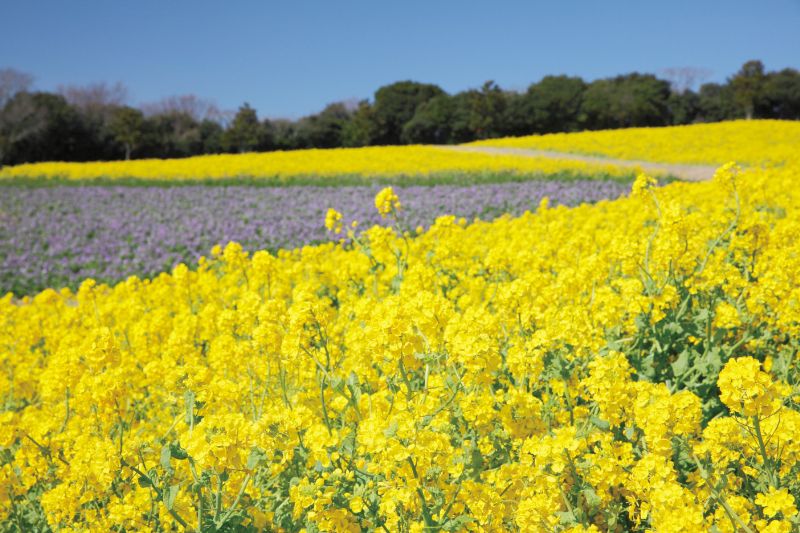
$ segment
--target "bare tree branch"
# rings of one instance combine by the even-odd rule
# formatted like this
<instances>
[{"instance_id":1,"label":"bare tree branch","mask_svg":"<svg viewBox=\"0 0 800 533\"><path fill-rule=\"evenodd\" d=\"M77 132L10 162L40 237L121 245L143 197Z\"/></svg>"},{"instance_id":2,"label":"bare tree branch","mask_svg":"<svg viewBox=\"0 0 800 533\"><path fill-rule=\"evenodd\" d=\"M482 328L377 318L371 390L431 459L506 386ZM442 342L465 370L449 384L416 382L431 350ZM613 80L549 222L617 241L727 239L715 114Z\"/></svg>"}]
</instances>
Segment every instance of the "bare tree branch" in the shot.
<instances>
[{"instance_id":1,"label":"bare tree branch","mask_svg":"<svg viewBox=\"0 0 800 533\"><path fill-rule=\"evenodd\" d=\"M661 73L671 84L673 91L678 93L682 93L688 90L693 89L700 83L708 79L712 73L710 69L699 67L683 66L685 67L673 67L662 69Z\"/></svg>"},{"instance_id":2,"label":"bare tree branch","mask_svg":"<svg viewBox=\"0 0 800 533\"><path fill-rule=\"evenodd\" d=\"M82 86L70 85L58 87L58 93L62 95L70 104L84 111L92 111L107 107L118 107L126 105L128 98L128 89L120 82L110 84L102 82Z\"/></svg>"},{"instance_id":3,"label":"bare tree branch","mask_svg":"<svg viewBox=\"0 0 800 533\"><path fill-rule=\"evenodd\" d=\"M32 85L34 79L32 75L12 68L2 68L0 71L0 108L4 107L7 102L17 94L21 92L28 91Z\"/></svg>"},{"instance_id":4,"label":"bare tree branch","mask_svg":"<svg viewBox=\"0 0 800 533\"><path fill-rule=\"evenodd\" d=\"M212 120L216 122L220 122L224 119L224 114L213 101L201 98L193 94L186 94L167 97L155 102L143 104L141 108L146 116L150 116L162 114L185 114L197 121L208 120Z\"/></svg>"}]
</instances>

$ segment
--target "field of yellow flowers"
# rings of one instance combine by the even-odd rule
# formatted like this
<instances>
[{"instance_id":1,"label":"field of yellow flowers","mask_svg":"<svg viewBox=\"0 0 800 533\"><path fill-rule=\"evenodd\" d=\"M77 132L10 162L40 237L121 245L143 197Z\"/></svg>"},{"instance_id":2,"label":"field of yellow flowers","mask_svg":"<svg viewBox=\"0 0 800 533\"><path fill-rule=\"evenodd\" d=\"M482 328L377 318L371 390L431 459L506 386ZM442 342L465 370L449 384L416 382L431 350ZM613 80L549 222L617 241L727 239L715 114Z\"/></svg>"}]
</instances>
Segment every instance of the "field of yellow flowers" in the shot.
<instances>
[{"instance_id":1,"label":"field of yellow flowers","mask_svg":"<svg viewBox=\"0 0 800 533\"><path fill-rule=\"evenodd\" d=\"M538 176L601 175L605 177L629 177L631 171L609 164L594 164L575 160L540 157L500 156L478 153L460 153L434 146L389 146L357 148L319 149L258 153L209 155L167 160L156 159L112 162L72 163L61 162L24 164L0 169L0 182L34 178L65 181L85 181L156 180L172 182L189 182L251 179L255 182L265 182L277 185L297 183L339 184L344 180L350 184L397 177L413 178L417 183L440 182L444 176L459 174L496 176L502 174L524 177Z\"/></svg>"},{"instance_id":2,"label":"field of yellow flowers","mask_svg":"<svg viewBox=\"0 0 800 533\"><path fill-rule=\"evenodd\" d=\"M77 292L47 290L33 297L0 299L0 529L15 531L514 531L599 532L648 531L791 532L800 528L800 416L797 356L800 345L800 166L722 165L711 182L654 187L654 179L639 175L629 197L571 208L541 205L535 213L470 224L446 215L424 232L403 225L403 202L390 187L377 194L374 208L394 224L355 232L333 205L323 221L330 231L348 234L341 242L270 253L246 253L235 243L216 249L194 269L182 265L151 280L130 279L111 288L86 279Z\"/></svg>"},{"instance_id":3,"label":"field of yellow flowers","mask_svg":"<svg viewBox=\"0 0 800 533\"><path fill-rule=\"evenodd\" d=\"M720 164L730 161L736 161L743 164L782 163L788 160L797 161L800 156L800 123L789 121L767 120L739 121L677 126L662 128L634 128L576 133L563 133L487 140L470 143L470 145L537 149L605 156L622 159L678 163L697 163Z\"/></svg>"}]
</instances>

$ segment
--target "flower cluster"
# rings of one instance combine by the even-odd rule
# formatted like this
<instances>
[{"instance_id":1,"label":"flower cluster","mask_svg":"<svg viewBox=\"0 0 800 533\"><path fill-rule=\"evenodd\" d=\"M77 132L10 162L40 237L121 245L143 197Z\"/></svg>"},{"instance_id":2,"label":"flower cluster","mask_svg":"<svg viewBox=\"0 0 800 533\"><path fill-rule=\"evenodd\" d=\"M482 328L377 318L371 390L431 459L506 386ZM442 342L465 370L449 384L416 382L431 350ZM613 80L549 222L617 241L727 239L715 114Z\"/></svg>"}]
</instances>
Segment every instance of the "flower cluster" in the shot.
<instances>
[{"instance_id":1,"label":"flower cluster","mask_svg":"<svg viewBox=\"0 0 800 533\"><path fill-rule=\"evenodd\" d=\"M330 207L326 213L324 224L325 228L330 232L337 234L342 231L342 214Z\"/></svg>"},{"instance_id":2,"label":"flower cluster","mask_svg":"<svg viewBox=\"0 0 800 533\"><path fill-rule=\"evenodd\" d=\"M375 207L382 218L386 218L388 215L401 209L401 204L398 197L395 193L392 187L386 187L377 194L374 201Z\"/></svg>"}]
</instances>

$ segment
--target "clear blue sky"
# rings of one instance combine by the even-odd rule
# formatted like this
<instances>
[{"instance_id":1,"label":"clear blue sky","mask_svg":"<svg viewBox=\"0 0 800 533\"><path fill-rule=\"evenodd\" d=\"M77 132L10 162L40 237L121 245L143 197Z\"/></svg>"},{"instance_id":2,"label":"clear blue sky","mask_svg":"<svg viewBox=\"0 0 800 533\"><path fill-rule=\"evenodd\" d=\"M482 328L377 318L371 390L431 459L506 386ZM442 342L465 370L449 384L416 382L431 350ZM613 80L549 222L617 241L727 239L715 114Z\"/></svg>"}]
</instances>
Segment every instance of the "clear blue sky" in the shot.
<instances>
[{"instance_id":1,"label":"clear blue sky","mask_svg":"<svg viewBox=\"0 0 800 533\"><path fill-rule=\"evenodd\" d=\"M35 75L37 89L52 90L60 84L83 84L100 81L125 83L134 104L157 100L165 96L192 93L215 101L223 109L234 109L246 100L264 117L297 117L320 110L327 103L339 100L369 98L380 85L404 79L437 83L450 93L476 86L491 78L504 88L521 89L545 75L564 73L591 79L635 71L658 73L664 68L689 66L711 69L710 81L723 80L748 59L761 59L769 70L787 67L800 68L800 0L652 1L585 0L461 2L439 0L363 1L334 0L316 1L94 0L8 1L0 10L3 20L0 36L0 67L13 67Z\"/></svg>"}]
</instances>

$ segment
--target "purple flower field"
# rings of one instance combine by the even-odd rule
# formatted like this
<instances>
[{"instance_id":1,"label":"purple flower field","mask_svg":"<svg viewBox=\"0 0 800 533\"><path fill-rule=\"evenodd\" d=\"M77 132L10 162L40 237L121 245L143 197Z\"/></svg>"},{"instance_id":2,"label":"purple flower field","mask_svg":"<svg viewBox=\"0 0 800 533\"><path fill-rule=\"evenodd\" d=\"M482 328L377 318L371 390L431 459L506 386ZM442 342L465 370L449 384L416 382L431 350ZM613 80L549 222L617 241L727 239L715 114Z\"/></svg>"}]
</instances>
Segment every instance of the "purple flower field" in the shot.
<instances>
[{"instance_id":1,"label":"purple flower field","mask_svg":"<svg viewBox=\"0 0 800 533\"><path fill-rule=\"evenodd\" d=\"M288 248L330 239L323 225L326 211L331 206L344 214L346 222L358 220L362 228L382 222L372 203L379 186L262 188L246 186L118 187L71 186L44 188L4 187L0 190L0 293L30 294L47 287L75 286L88 277L111 283L133 275L147 277L169 269L179 262L194 263L200 255L207 255L212 246L238 240L247 250ZM403 204L403 221L408 227L429 226L437 216L447 214L488 220L505 213L519 214L535 208L544 195L554 204L574 205L617 197L629 190L629 185L613 181L577 180L573 181L536 181L464 186L449 185L394 187Z\"/></svg>"}]
</instances>

